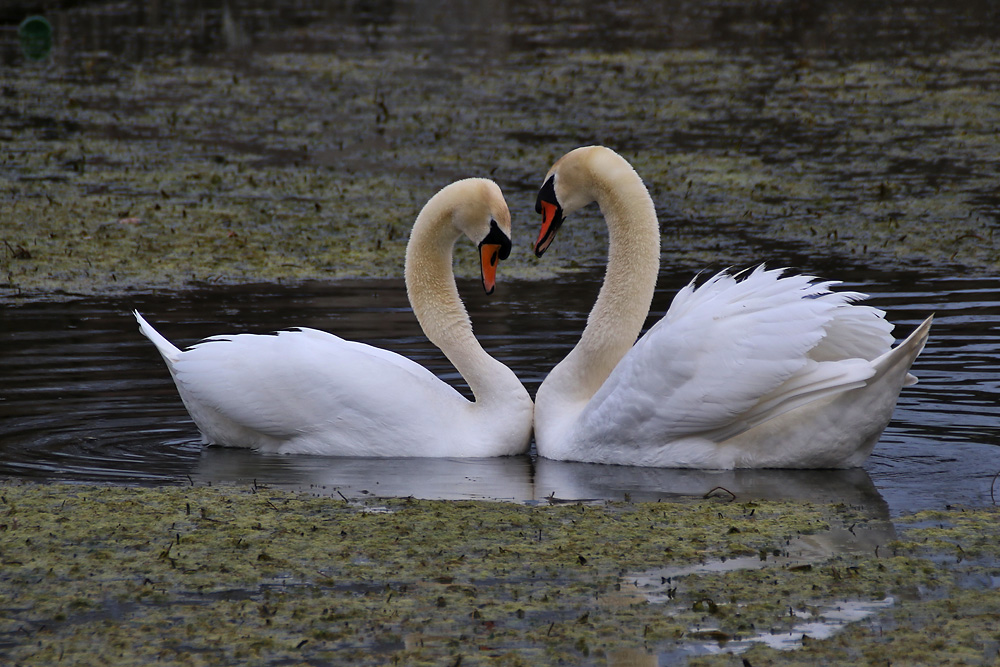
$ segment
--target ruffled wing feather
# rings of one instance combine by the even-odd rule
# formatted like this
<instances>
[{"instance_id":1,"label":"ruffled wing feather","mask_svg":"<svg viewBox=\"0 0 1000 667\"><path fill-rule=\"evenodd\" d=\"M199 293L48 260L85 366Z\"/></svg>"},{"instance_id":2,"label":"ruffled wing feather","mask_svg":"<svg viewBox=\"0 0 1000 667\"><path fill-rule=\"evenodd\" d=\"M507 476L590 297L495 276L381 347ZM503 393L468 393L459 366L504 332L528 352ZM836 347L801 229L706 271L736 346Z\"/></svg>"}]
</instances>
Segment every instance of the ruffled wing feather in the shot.
<instances>
[{"instance_id":1,"label":"ruffled wing feather","mask_svg":"<svg viewBox=\"0 0 1000 667\"><path fill-rule=\"evenodd\" d=\"M811 276L781 276L782 270L759 267L741 278L722 271L697 288L693 281L678 293L666 314L630 350L581 414L575 431L593 441L611 437L626 447L629 440L645 443L700 436L719 442L763 421L817 398L863 385L873 372L867 361L888 349L892 339L880 310L849 305L863 294L829 292L830 282L816 282ZM836 342L829 341L831 330L841 338Z\"/></svg>"}]
</instances>

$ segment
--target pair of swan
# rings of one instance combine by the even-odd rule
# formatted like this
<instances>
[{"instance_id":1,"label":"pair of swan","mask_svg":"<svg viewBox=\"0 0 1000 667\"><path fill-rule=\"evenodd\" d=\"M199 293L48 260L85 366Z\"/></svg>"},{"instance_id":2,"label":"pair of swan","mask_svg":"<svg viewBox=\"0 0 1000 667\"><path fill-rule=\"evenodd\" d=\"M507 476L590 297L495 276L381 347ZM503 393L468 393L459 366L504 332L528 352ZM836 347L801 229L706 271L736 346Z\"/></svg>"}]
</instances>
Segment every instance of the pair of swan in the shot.
<instances>
[{"instance_id":1,"label":"pair of swan","mask_svg":"<svg viewBox=\"0 0 1000 667\"><path fill-rule=\"evenodd\" d=\"M417 217L406 251L405 280L413 311L430 341L440 348L468 383L476 399L472 403L421 366L396 354L308 328L268 335L216 336L180 352L135 312L141 330L158 348L205 442L254 448L262 451L357 456L501 456L526 452L534 433L538 454L546 458L630 465L699 468L845 468L863 464L889 420L901 388L917 380L907 372L926 342L930 317L895 349L883 311L853 303L864 295L830 291L831 283L759 268L738 277L722 271L696 288L694 281L679 292L664 317L636 342L651 302L659 265L659 229L652 200L638 175L624 159L606 147L592 146L573 150L554 164L544 181L535 207L544 217L535 252L541 257L567 215L596 201L607 221L610 245L606 277L579 343L540 385L534 404L514 372L488 355L475 338L452 274L452 247L463 234L480 248L484 289L494 290L496 263L510 251L510 214L499 188L491 180L469 179L451 184L432 197Z\"/></svg>"}]
</instances>

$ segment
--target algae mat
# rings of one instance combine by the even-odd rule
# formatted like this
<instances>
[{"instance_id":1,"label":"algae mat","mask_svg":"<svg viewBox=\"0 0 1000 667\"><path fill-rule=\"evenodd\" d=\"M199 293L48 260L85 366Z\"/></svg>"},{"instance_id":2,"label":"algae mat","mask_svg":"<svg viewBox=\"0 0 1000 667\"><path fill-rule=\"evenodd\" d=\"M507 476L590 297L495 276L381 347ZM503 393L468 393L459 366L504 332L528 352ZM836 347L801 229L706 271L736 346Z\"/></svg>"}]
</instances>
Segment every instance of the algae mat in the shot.
<instances>
[{"instance_id":1,"label":"algae mat","mask_svg":"<svg viewBox=\"0 0 1000 667\"><path fill-rule=\"evenodd\" d=\"M504 274L528 277L603 261L606 241L597 215L569 225L543 264L530 257L538 222L533 209L536 188L553 159L579 145L602 142L624 153L649 184L664 227L663 252L677 268L788 261L790 251L884 266L936 265L965 273L990 274L1000 266L994 233L1000 214L996 192L1000 74L996 7L975 3L945 22L936 3L836 3L815 12L769 3L641 3L640 9L577 1L549 9L511 2L500 13L445 4L427 20L419 3L404 3L363 25L347 10L303 6L301 21L283 22L280 13L220 52L193 57L189 51L151 48L145 57L113 51L136 17L119 24L109 3L94 3L107 13L108 44L76 44L64 30L49 62L0 64L0 278L5 296L108 291L210 282L252 282L399 275L409 227L423 202L446 183L467 176L495 177L507 195L515 223L515 248ZM216 24L249 30L255 17L206 12ZM458 252L460 274L476 275L471 252ZM164 26L152 23L134 37L157 36ZM191 14L177 24L207 19L183 2Z\"/></svg>"},{"instance_id":2,"label":"algae mat","mask_svg":"<svg viewBox=\"0 0 1000 667\"><path fill-rule=\"evenodd\" d=\"M884 604L882 611L826 639L807 641L795 652L755 644L740 656L751 664L810 664L832 662L975 664L996 656L1000 633L996 626L1000 519L997 508L927 512L898 521L901 534L875 549L811 559L785 558L794 543L838 529L857 532L874 520L845 505L731 501L728 496L684 502L524 505L396 499L343 500L255 487L125 487L4 483L0 488L0 654L11 664L401 664L456 665L655 664L656 656L683 656L707 642L718 649L751 637L792 631L800 620L825 607L855 601ZM660 568L747 558L761 562L758 568L662 576L659 587L639 583ZM690 656L691 664L734 664L732 655Z\"/></svg>"}]
</instances>

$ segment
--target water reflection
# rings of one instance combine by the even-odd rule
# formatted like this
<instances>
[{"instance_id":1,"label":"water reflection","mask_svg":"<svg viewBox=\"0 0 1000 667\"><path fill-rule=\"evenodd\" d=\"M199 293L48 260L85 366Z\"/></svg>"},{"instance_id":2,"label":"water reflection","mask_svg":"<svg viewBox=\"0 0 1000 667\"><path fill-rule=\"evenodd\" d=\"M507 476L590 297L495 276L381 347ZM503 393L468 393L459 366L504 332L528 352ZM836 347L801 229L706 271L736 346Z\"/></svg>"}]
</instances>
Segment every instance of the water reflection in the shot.
<instances>
[{"instance_id":1,"label":"water reflection","mask_svg":"<svg viewBox=\"0 0 1000 667\"><path fill-rule=\"evenodd\" d=\"M816 613L799 611L793 611L794 616L801 620L786 632L762 632L750 637L730 641L723 639L729 636L713 628L705 627L692 631L689 635L697 641L686 643L681 649L665 654L664 658L673 661L683 656L711 654L732 654L739 655L758 643L780 650L789 650L800 648L807 639L819 640L831 637L852 623L859 622L891 607L895 602L894 597L889 596L881 599L868 601L854 600L841 600L816 609ZM715 637L710 641L704 640Z\"/></svg>"},{"instance_id":2,"label":"water reflection","mask_svg":"<svg viewBox=\"0 0 1000 667\"><path fill-rule=\"evenodd\" d=\"M630 499L637 502L665 500L671 497L703 497L710 496L734 500L765 499L790 499L820 502L843 502L871 508L874 514L887 514L887 508L870 476L864 469L838 470L752 470L718 471L650 468L553 461L538 458L535 471L536 498L581 499Z\"/></svg>"},{"instance_id":3,"label":"water reflection","mask_svg":"<svg viewBox=\"0 0 1000 667\"><path fill-rule=\"evenodd\" d=\"M831 471L747 470L741 471L709 471L648 468L556 461L526 456L487 458L445 458L435 459L324 457L301 455L272 455L231 448L209 447L202 450L189 477L195 483L230 483L269 486L351 498L370 496L412 497L430 499L479 499L521 502L543 502L629 500L637 502L713 496L726 500L781 499L844 503L865 509L869 516L888 516L888 508L868 473L862 469Z\"/></svg>"},{"instance_id":4,"label":"water reflection","mask_svg":"<svg viewBox=\"0 0 1000 667\"><path fill-rule=\"evenodd\" d=\"M532 460L528 456L465 459L343 458L296 455L263 455L244 450L210 447L203 451L192 474L195 483L218 483L259 484L336 497L355 498L368 496L383 497L411 497L425 499L527 501L534 498Z\"/></svg>"},{"instance_id":5,"label":"water reflection","mask_svg":"<svg viewBox=\"0 0 1000 667\"><path fill-rule=\"evenodd\" d=\"M322 0L298 0L294 3L271 0L249 0L235 3L228 0L157 2L102 2L98 0L54 8L45 14L52 24L57 62L67 66L81 65L90 76L96 74L113 59L136 64L164 56L188 60L203 60L211 56L238 57L249 53L298 52L364 53L387 48L417 47L431 41L436 49L495 54L505 41L503 37L508 16L508 3L426 2L401 2L386 0L333 3ZM9 38L0 30L0 53L6 63L16 63L20 54L15 33ZM0 22L24 18L13 8L8 14L0 10Z\"/></svg>"}]
</instances>

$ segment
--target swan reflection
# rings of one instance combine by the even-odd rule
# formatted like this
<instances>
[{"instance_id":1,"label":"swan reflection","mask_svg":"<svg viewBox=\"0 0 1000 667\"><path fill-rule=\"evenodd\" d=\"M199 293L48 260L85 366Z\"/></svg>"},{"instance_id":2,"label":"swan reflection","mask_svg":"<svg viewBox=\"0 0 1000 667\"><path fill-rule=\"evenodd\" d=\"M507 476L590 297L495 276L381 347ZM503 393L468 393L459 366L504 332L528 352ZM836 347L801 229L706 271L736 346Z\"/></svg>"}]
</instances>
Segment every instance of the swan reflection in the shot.
<instances>
[{"instance_id":1,"label":"swan reflection","mask_svg":"<svg viewBox=\"0 0 1000 667\"><path fill-rule=\"evenodd\" d=\"M526 501L533 498L531 458L525 456L482 458L372 458L326 457L310 455L268 455L235 448L207 447L203 451L192 478L198 482L253 483L294 490L351 498L370 496L385 497L412 497L424 499Z\"/></svg>"},{"instance_id":2,"label":"swan reflection","mask_svg":"<svg viewBox=\"0 0 1000 667\"><path fill-rule=\"evenodd\" d=\"M561 499L603 499L622 500L627 496L634 501L655 501L678 497L700 497L708 495L732 496L736 499L804 500L814 502L837 502L884 507L885 503L867 472L861 468L834 470L796 470L774 469L713 470L656 468L557 461L541 458L535 461L535 480L536 500L552 496Z\"/></svg>"},{"instance_id":3,"label":"swan reflection","mask_svg":"<svg viewBox=\"0 0 1000 667\"><path fill-rule=\"evenodd\" d=\"M821 503L846 503L862 509L867 516L888 518L890 510L866 471L859 468L844 470L754 470L714 471L621 466L559 461L523 456L483 458L359 458L304 455L268 455L236 448L205 447L191 478L196 482L257 484L351 498L370 496L434 499L479 499L531 503L616 500L655 501L714 495L739 501L755 499L794 500Z\"/></svg>"}]
</instances>

